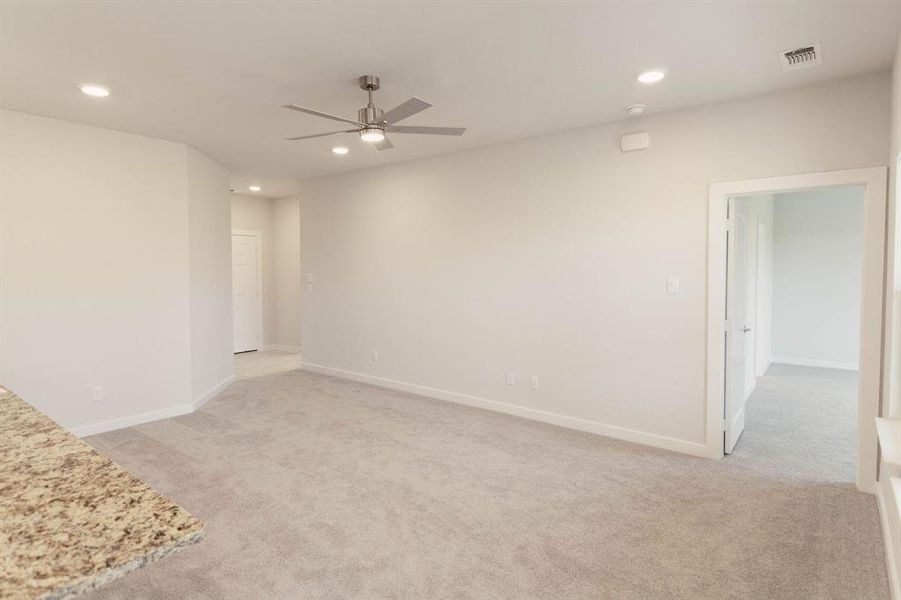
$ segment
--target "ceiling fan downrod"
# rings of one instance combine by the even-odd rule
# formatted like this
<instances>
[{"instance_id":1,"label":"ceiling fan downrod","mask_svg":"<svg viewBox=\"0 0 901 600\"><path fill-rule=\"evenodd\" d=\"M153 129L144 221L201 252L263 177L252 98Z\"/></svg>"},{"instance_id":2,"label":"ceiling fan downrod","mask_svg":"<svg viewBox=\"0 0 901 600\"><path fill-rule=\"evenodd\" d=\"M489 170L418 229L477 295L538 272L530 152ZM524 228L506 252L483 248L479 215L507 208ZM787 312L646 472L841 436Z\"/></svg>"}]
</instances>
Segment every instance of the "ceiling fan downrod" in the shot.
<instances>
[{"instance_id":1,"label":"ceiling fan downrod","mask_svg":"<svg viewBox=\"0 0 901 600\"><path fill-rule=\"evenodd\" d=\"M363 75L358 78L360 88L368 92L368 105L364 108L358 109L358 119L360 122L382 128L384 124L383 114L383 110L375 106L373 102L372 93L380 88L380 80L378 76L372 75Z\"/></svg>"}]
</instances>

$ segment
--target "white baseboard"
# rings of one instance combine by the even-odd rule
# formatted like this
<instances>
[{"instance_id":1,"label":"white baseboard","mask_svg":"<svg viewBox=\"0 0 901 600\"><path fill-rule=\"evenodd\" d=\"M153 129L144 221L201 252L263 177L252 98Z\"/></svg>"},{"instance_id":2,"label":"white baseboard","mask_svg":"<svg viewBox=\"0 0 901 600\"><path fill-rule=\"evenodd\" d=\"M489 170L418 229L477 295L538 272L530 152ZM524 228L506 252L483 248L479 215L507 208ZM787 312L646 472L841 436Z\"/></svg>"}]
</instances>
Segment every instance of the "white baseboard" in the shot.
<instances>
[{"instance_id":1,"label":"white baseboard","mask_svg":"<svg viewBox=\"0 0 901 600\"><path fill-rule=\"evenodd\" d=\"M799 366L804 366L858 371L860 366L856 363L847 363L831 361L827 361L816 359L810 359L787 357L773 357L771 363L775 363Z\"/></svg>"},{"instance_id":2,"label":"white baseboard","mask_svg":"<svg viewBox=\"0 0 901 600\"><path fill-rule=\"evenodd\" d=\"M769 358L765 361L765 365L761 372L756 373L757 378L764 376L768 370L772 365L774 361L770 358Z\"/></svg>"},{"instance_id":3,"label":"white baseboard","mask_svg":"<svg viewBox=\"0 0 901 600\"><path fill-rule=\"evenodd\" d=\"M184 415L193 412L193 405L189 403L174 406L166 408L109 420L98 423L77 427L70 429L71 433L79 437L85 437L153 421Z\"/></svg>"},{"instance_id":4,"label":"white baseboard","mask_svg":"<svg viewBox=\"0 0 901 600\"><path fill-rule=\"evenodd\" d=\"M193 402L193 410L195 411L224 390L228 386L235 381L234 375L231 375L202 395Z\"/></svg>"},{"instance_id":5,"label":"white baseboard","mask_svg":"<svg viewBox=\"0 0 901 600\"><path fill-rule=\"evenodd\" d=\"M109 420L94 424L71 428L70 432L79 437L85 437L168 418L189 414L197 410L204 404L216 396L235 380L234 376L230 376L202 395L192 403L178 405L166 408Z\"/></svg>"},{"instance_id":6,"label":"white baseboard","mask_svg":"<svg viewBox=\"0 0 901 600\"><path fill-rule=\"evenodd\" d=\"M436 399L484 409L618 439L701 457L711 457L711 452L707 445L629 429L500 402L399 381L308 363L301 362L300 368L308 371L410 393Z\"/></svg>"},{"instance_id":7,"label":"white baseboard","mask_svg":"<svg viewBox=\"0 0 901 600\"><path fill-rule=\"evenodd\" d=\"M899 550L896 546L896 543L891 534L891 530L888 521L888 516L885 495L882 485L877 483L875 494L876 495L884 541L887 571L889 581L892 600L901 600L901 582L899 582L896 558Z\"/></svg>"},{"instance_id":8,"label":"white baseboard","mask_svg":"<svg viewBox=\"0 0 901 600\"><path fill-rule=\"evenodd\" d=\"M267 344L260 347L259 351L276 350L285 352L296 353L300 353L301 347L297 346L278 344Z\"/></svg>"}]
</instances>

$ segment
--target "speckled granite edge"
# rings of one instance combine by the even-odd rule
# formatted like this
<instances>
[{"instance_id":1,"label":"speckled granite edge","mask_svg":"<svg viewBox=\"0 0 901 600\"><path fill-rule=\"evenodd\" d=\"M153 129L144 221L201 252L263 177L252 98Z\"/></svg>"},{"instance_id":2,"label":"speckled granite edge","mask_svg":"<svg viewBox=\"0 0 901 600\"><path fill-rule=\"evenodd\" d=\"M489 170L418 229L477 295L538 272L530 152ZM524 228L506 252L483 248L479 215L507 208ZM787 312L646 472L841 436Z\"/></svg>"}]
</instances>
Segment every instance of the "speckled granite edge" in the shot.
<instances>
[{"instance_id":1,"label":"speckled granite edge","mask_svg":"<svg viewBox=\"0 0 901 600\"><path fill-rule=\"evenodd\" d=\"M69 586L52 591L38 598L41 600L67 600L94 589L120 578L131 572L139 569L148 564L172 554L176 553L187 547L197 543L203 539L205 533L201 530L173 544L163 546L147 555L139 557L91 577L87 577L83 580Z\"/></svg>"},{"instance_id":2,"label":"speckled granite edge","mask_svg":"<svg viewBox=\"0 0 901 600\"><path fill-rule=\"evenodd\" d=\"M203 536L203 524L195 517L4 388L0 388L0 598L7 600L25 600L69 598L120 577L149 563L200 541Z\"/></svg>"}]
</instances>

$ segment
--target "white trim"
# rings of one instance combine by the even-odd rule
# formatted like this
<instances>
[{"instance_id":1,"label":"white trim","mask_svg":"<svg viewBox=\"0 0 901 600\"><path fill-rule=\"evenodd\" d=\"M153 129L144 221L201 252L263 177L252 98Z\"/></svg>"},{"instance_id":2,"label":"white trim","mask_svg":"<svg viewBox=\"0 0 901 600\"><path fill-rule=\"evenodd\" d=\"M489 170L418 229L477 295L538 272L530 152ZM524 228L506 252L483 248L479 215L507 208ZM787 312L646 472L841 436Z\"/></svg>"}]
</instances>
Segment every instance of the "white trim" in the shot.
<instances>
[{"instance_id":1,"label":"white trim","mask_svg":"<svg viewBox=\"0 0 901 600\"><path fill-rule=\"evenodd\" d=\"M707 397L706 426L708 450L711 456L723 457L721 422L723 418L725 371L725 347L721 324L725 318L725 283L726 205L729 197L853 185L865 185L864 220L864 241L861 309L860 371L858 401L856 484L859 490L874 493L876 486L877 460L877 441L874 418L878 416L881 404L883 366L888 357L884 342L883 324L885 300L889 292L885 284L886 217L887 201L887 167L874 167L709 184L707 302Z\"/></svg>"},{"instance_id":2,"label":"white trim","mask_svg":"<svg viewBox=\"0 0 901 600\"><path fill-rule=\"evenodd\" d=\"M221 392L235 380L234 376L230 376L202 395L192 403L178 405L166 408L109 420L98 423L77 427L70 428L70 432L79 437L85 437L159 420L190 414L198 409Z\"/></svg>"},{"instance_id":3,"label":"white trim","mask_svg":"<svg viewBox=\"0 0 901 600\"><path fill-rule=\"evenodd\" d=\"M259 349L260 351L275 350L286 352L299 354L301 350L299 346L295 346L279 344L265 344Z\"/></svg>"},{"instance_id":4,"label":"white trim","mask_svg":"<svg viewBox=\"0 0 901 600\"><path fill-rule=\"evenodd\" d=\"M197 410L224 390L228 386L235 381L235 375L230 375L218 384L193 401L193 411Z\"/></svg>"},{"instance_id":5,"label":"white trim","mask_svg":"<svg viewBox=\"0 0 901 600\"><path fill-rule=\"evenodd\" d=\"M899 574L897 568L896 557L898 553L898 549L892 536L888 520L888 507L886 506L885 493L881 485L878 485L875 492L884 541L886 566L892 600L901 600L901 581L899 581Z\"/></svg>"},{"instance_id":6,"label":"white trim","mask_svg":"<svg viewBox=\"0 0 901 600\"><path fill-rule=\"evenodd\" d=\"M232 229L231 236L243 236L254 237L256 241L257 251L257 292L258 296L257 307L257 322L258 332L256 347L242 352L259 350L263 348L265 322L264 321L264 300L263 277L263 232L258 230L254 230ZM234 340L233 338L232 349L234 349ZM233 267L233 256L232 258L232 269Z\"/></svg>"},{"instance_id":7,"label":"white trim","mask_svg":"<svg viewBox=\"0 0 901 600\"><path fill-rule=\"evenodd\" d=\"M103 433L149 422L188 414L193 411L193 404L182 404L166 408L109 420L98 423L72 428L70 428L70 432L79 437L84 437Z\"/></svg>"},{"instance_id":8,"label":"white trim","mask_svg":"<svg viewBox=\"0 0 901 600\"><path fill-rule=\"evenodd\" d=\"M788 357L773 357L770 362L789 365L815 367L835 369L855 371L859 371L859 365L856 363L848 363L815 359L811 359Z\"/></svg>"},{"instance_id":9,"label":"white trim","mask_svg":"<svg viewBox=\"0 0 901 600\"><path fill-rule=\"evenodd\" d=\"M484 409L622 440L628 441L700 457L710 457L707 445L576 418L462 394L394 380L308 363L301 363L300 368L304 370L390 389L407 392L435 399Z\"/></svg>"}]
</instances>

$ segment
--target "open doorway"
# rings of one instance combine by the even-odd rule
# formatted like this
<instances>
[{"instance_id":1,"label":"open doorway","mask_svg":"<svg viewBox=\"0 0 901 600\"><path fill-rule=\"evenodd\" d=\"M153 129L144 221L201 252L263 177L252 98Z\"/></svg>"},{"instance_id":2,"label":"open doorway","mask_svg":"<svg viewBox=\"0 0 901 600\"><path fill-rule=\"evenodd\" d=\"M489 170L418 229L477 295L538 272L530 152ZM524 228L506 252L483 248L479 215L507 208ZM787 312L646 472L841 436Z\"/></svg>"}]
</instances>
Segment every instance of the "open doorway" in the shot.
<instances>
[{"instance_id":1,"label":"open doorway","mask_svg":"<svg viewBox=\"0 0 901 600\"><path fill-rule=\"evenodd\" d=\"M818 462L825 448L853 467L853 478L859 490L874 491L877 453L874 417L879 414L883 352L884 271L886 200L886 169L871 168L712 184L710 192L708 280L708 449L715 458L741 448L742 432L750 425L771 436L769 449L747 436L746 450L784 452L775 459L780 464L802 461L805 453ZM836 429L813 425L820 418L834 418ZM760 398L753 421L749 421L749 404ZM794 421L807 439L785 430ZM812 405L817 401L834 403L841 408ZM832 434L846 442L829 445ZM837 266L841 262L841 274L825 271ZM836 412L831 417L818 412Z\"/></svg>"},{"instance_id":2,"label":"open doorway","mask_svg":"<svg viewBox=\"0 0 901 600\"><path fill-rule=\"evenodd\" d=\"M855 478L857 403L865 186L857 185L731 197L728 208L730 228L727 234L727 319L731 326L727 350L724 451L744 461L776 460L796 471L838 482L853 482Z\"/></svg>"},{"instance_id":3,"label":"open doorway","mask_svg":"<svg viewBox=\"0 0 901 600\"><path fill-rule=\"evenodd\" d=\"M300 206L298 198L270 198L233 193L231 198L233 311L234 371L236 380L275 374L298 369L301 363L300 346Z\"/></svg>"}]
</instances>

